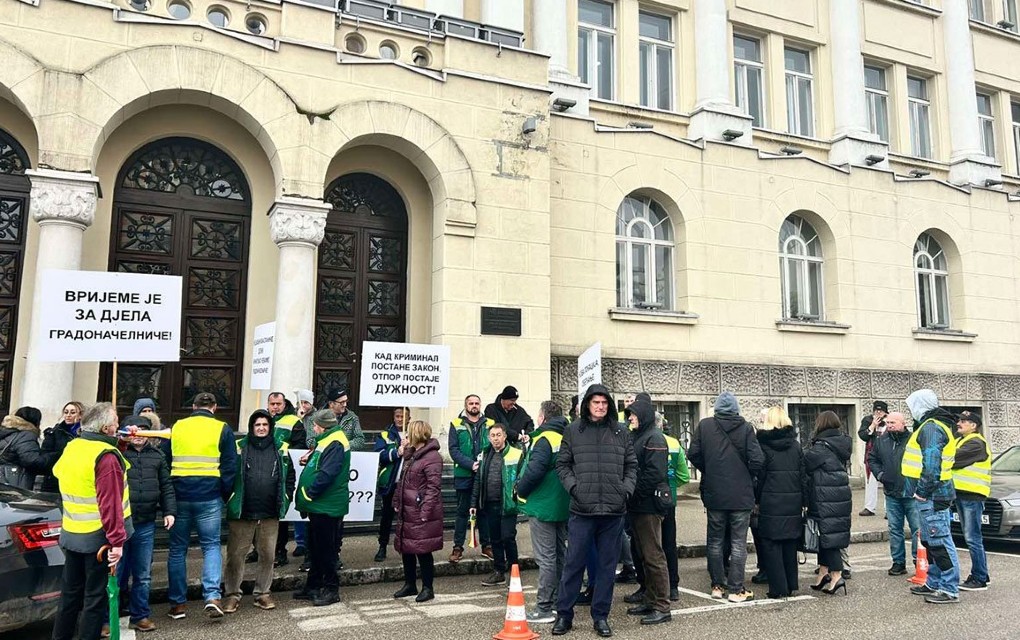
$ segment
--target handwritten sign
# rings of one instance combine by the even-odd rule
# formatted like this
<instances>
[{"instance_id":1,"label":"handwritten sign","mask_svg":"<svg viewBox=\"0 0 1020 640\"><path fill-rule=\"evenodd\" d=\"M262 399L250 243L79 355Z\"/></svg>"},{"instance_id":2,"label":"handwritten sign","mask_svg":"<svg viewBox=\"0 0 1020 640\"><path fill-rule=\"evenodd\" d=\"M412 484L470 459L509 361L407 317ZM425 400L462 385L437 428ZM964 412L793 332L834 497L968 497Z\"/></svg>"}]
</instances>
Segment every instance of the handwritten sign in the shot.
<instances>
[{"instance_id":1,"label":"handwritten sign","mask_svg":"<svg viewBox=\"0 0 1020 640\"><path fill-rule=\"evenodd\" d=\"M256 390L271 390L271 381L273 361L275 332L275 321L255 327L254 333L251 368L251 389Z\"/></svg>"},{"instance_id":2,"label":"handwritten sign","mask_svg":"<svg viewBox=\"0 0 1020 640\"><path fill-rule=\"evenodd\" d=\"M579 401L583 399L585 392L590 385L597 383L601 383L602 376L601 375L602 366L601 357L601 343L597 342L586 350L578 359L578 393Z\"/></svg>"}]
</instances>

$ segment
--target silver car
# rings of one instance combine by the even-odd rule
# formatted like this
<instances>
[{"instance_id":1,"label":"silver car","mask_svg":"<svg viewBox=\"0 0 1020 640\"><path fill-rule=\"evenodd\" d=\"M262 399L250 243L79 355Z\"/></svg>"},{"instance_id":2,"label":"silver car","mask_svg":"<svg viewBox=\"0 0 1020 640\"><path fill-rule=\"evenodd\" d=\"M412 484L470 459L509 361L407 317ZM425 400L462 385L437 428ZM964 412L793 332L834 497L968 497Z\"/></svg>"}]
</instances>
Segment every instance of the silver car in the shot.
<instances>
[{"instance_id":1,"label":"silver car","mask_svg":"<svg viewBox=\"0 0 1020 640\"><path fill-rule=\"evenodd\" d=\"M992 464L992 486L990 496L986 499L984 512L982 516L982 534L984 539L990 539L1020 541L1020 446L1013 446L995 458ZM963 535L959 524L959 517L954 508L953 515L953 534Z\"/></svg>"}]
</instances>

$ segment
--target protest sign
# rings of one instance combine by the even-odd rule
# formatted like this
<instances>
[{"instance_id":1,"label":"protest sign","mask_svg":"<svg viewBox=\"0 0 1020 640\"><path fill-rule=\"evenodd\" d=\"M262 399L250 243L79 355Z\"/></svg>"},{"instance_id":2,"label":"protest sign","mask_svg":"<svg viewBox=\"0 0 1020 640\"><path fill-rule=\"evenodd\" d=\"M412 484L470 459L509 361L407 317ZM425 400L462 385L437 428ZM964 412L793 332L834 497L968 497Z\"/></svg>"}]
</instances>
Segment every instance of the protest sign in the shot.
<instances>
[{"instance_id":1,"label":"protest sign","mask_svg":"<svg viewBox=\"0 0 1020 640\"><path fill-rule=\"evenodd\" d=\"M176 276L87 271L44 270L40 277L39 306L33 313L39 317L38 332L34 339L35 357L42 361L83 362L119 361L124 362L174 362L180 360L182 277Z\"/></svg>"},{"instance_id":2,"label":"protest sign","mask_svg":"<svg viewBox=\"0 0 1020 640\"><path fill-rule=\"evenodd\" d=\"M350 480L349 485L350 511L343 520L347 522L370 522L374 520L375 499L377 487L377 477L379 458L378 453L364 452L355 452L351 454ZM298 480L304 468L300 464L301 457L306 454L309 450L289 449L293 467ZM291 504L290 508L284 520L290 522L303 521L296 509L296 498Z\"/></svg>"},{"instance_id":3,"label":"protest sign","mask_svg":"<svg viewBox=\"0 0 1020 640\"><path fill-rule=\"evenodd\" d=\"M601 343L597 342L586 350L578 359L578 395L579 401L583 399L586 390L592 384L601 383L602 378Z\"/></svg>"},{"instance_id":4,"label":"protest sign","mask_svg":"<svg viewBox=\"0 0 1020 640\"><path fill-rule=\"evenodd\" d=\"M255 390L270 390L271 382L274 348L275 328L275 321L256 326L254 332L251 369L251 388Z\"/></svg>"},{"instance_id":5,"label":"protest sign","mask_svg":"<svg viewBox=\"0 0 1020 640\"><path fill-rule=\"evenodd\" d=\"M403 407L446 407L448 403L451 360L449 346L382 342L363 342L361 377L360 406Z\"/></svg>"}]
</instances>

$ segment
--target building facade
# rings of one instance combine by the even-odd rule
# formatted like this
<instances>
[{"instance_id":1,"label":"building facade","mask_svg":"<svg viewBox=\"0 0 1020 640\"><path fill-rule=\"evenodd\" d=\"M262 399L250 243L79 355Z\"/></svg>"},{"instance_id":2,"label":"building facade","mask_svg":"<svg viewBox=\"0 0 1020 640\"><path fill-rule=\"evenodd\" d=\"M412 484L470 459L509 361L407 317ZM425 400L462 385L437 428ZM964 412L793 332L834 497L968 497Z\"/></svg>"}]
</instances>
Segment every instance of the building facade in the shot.
<instances>
[{"instance_id":1,"label":"building facade","mask_svg":"<svg viewBox=\"0 0 1020 640\"><path fill-rule=\"evenodd\" d=\"M0 0L0 322L1 405L33 404L54 420L65 400L109 397L112 381L109 363L47 363L32 357L38 276L50 268L173 274L185 277L181 362L120 364L118 402L155 394L165 415L184 415L195 390L214 390L231 421L255 407L248 368L255 325L276 321L274 388L351 386L357 406L360 344L366 340L448 343L454 356L450 409L426 412L434 424L445 424L469 391L488 398L512 383L529 409L549 395L566 400L576 391L576 357L595 341L603 344L605 382L617 393L647 390L681 429L707 414L720 389L737 392L749 418L769 404L784 404L805 432L819 410L832 407L855 426L877 398L900 408L911 389L930 385L949 406L981 409L995 451L1020 443L1020 245L1020 73L1013 62L1020 53L1015 0L407 0L401 5L365 0ZM483 309L500 308L512 321L487 331ZM370 427L381 427L385 411L364 407Z\"/></svg>"}]
</instances>

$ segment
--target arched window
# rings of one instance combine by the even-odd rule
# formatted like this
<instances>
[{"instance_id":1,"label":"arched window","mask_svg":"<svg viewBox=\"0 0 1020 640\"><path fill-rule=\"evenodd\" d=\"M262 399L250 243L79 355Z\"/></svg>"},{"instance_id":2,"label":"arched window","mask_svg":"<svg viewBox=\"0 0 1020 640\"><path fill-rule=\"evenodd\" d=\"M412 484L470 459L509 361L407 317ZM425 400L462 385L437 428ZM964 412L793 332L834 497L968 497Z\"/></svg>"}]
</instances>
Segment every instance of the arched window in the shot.
<instances>
[{"instance_id":1,"label":"arched window","mask_svg":"<svg viewBox=\"0 0 1020 640\"><path fill-rule=\"evenodd\" d=\"M915 244L914 257L914 268L917 285L917 303L919 324L920 328L943 329L950 327L948 284L948 261L940 244L929 233L922 233Z\"/></svg>"},{"instance_id":2,"label":"arched window","mask_svg":"<svg viewBox=\"0 0 1020 640\"><path fill-rule=\"evenodd\" d=\"M823 261L821 241L812 226L800 216L790 215L784 222L780 230L779 248L783 297L783 311L785 319L822 320L824 314L823 285Z\"/></svg>"},{"instance_id":3,"label":"arched window","mask_svg":"<svg viewBox=\"0 0 1020 640\"><path fill-rule=\"evenodd\" d=\"M633 308L651 310L672 310L674 297L674 239L672 225L664 208L650 198L630 196L624 199L618 210L616 227L617 243L617 306L621 308Z\"/></svg>"}]
</instances>

